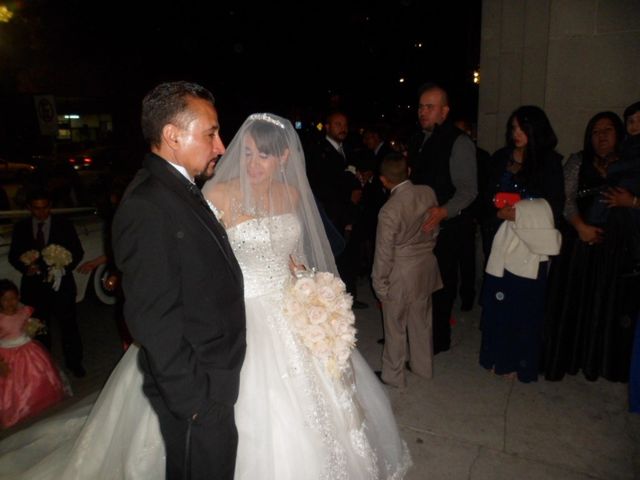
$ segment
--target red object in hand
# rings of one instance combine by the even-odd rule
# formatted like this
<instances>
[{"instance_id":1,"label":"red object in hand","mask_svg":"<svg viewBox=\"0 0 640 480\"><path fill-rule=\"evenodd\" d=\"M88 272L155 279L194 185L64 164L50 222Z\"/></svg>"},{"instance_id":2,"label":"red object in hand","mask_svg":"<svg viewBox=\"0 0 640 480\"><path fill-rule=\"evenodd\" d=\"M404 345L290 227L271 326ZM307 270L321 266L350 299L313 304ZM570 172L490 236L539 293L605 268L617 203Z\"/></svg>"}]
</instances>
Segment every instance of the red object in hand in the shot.
<instances>
[{"instance_id":1,"label":"red object in hand","mask_svg":"<svg viewBox=\"0 0 640 480\"><path fill-rule=\"evenodd\" d=\"M495 207L499 209L503 208L506 206L510 206L510 207L514 206L517 202L521 200L521 197L519 193L503 192L498 192L495 196L493 200Z\"/></svg>"}]
</instances>

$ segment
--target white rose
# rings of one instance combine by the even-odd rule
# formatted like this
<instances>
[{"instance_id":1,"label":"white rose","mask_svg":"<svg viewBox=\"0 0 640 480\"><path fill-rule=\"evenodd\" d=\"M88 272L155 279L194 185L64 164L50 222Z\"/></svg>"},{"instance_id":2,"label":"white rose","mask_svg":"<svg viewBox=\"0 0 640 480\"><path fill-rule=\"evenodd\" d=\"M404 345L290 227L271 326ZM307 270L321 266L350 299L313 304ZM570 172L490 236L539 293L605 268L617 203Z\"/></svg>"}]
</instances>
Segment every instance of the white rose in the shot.
<instances>
[{"instance_id":1,"label":"white rose","mask_svg":"<svg viewBox=\"0 0 640 480\"><path fill-rule=\"evenodd\" d=\"M327 321L328 319L327 313L325 308L317 306L311 306L307 312L309 320L312 325L318 325L323 323Z\"/></svg>"},{"instance_id":2,"label":"white rose","mask_svg":"<svg viewBox=\"0 0 640 480\"><path fill-rule=\"evenodd\" d=\"M335 334L338 336L348 332L348 324L347 324L340 318L335 318L331 320L331 326Z\"/></svg>"},{"instance_id":3,"label":"white rose","mask_svg":"<svg viewBox=\"0 0 640 480\"><path fill-rule=\"evenodd\" d=\"M315 274L316 283L320 286L328 286L332 284L334 279L334 275L328 272L319 272Z\"/></svg>"},{"instance_id":4,"label":"white rose","mask_svg":"<svg viewBox=\"0 0 640 480\"><path fill-rule=\"evenodd\" d=\"M319 300L324 304L331 307L335 303L337 296L336 292L330 286L326 285L322 285L318 287L317 294Z\"/></svg>"},{"instance_id":5,"label":"white rose","mask_svg":"<svg viewBox=\"0 0 640 480\"><path fill-rule=\"evenodd\" d=\"M313 351L316 356L322 359L327 359L331 355L331 351L330 344L326 338L314 343L313 347Z\"/></svg>"},{"instance_id":6,"label":"white rose","mask_svg":"<svg viewBox=\"0 0 640 480\"><path fill-rule=\"evenodd\" d=\"M294 288L294 292L297 297L303 299L307 299L311 297L315 293L316 287L313 279L309 278L301 278L296 281Z\"/></svg>"},{"instance_id":7,"label":"white rose","mask_svg":"<svg viewBox=\"0 0 640 480\"><path fill-rule=\"evenodd\" d=\"M302 312L302 305L292 297L285 297L283 309L286 315L292 317L300 315Z\"/></svg>"},{"instance_id":8,"label":"white rose","mask_svg":"<svg viewBox=\"0 0 640 480\"><path fill-rule=\"evenodd\" d=\"M320 325L310 325L305 331L305 338L308 338L311 342L315 343L325 339L326 338L325 331Z\"/></svg>"},{"instance_id":9,"label":"white rose","mask_svg":"<svg viewBox=\"0 0 640 480\"><path fill-rule=\"evenodd\" d=\"M340 279L336 277L335 276L331 284L335 291L339 293L344 293L346 290L346 286L344 282Z\"/></svg>"},{"instance_id":10,"label":"white rose","mask_svg":"<svg viewBox=\"0 0 640 480\"><path fill-rule=\"evenodd\" d=\"M345 347L340 347L336 352L336 356L338 361L340 364L344 364L349 358L351 354L351 350L352 349L347 346L343 346Z\"/></svg>"},{"instance_id":11,"label":"white rose","mask_svg":"<svg viewBox=\"0 0 640 480\"><path fill-rule=\"evenodd\" d=\"M353 301L351 296L349 295L341 295L337 300L335 306L336 310L338 310L342 312L347 312L351 311Z\"/></svg>"},{"instance_id":12,"label":"white rose","mask_svg":"<svg viewBox=\"0 0 640 480\"><path fill-rule=\"evenodd\" d=\"M353 331L349 331L344 333L339 336L340 340L345 342L349 344L350 345L354 345L355 343L355 328Z\"/></svg>"}]
</instances>

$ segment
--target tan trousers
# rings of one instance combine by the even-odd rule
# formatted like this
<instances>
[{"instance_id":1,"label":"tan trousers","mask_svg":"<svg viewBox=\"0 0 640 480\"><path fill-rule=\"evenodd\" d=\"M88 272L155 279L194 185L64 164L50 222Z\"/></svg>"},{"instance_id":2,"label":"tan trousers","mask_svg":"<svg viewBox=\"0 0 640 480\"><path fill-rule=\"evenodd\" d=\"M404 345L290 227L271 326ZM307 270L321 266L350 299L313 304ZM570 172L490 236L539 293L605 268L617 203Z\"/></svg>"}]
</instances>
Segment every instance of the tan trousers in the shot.
<instances>
[{"instance_id":1,"label":"tan trousers","mask_svg":"<svg viewBox=\"0 0 640 480\"><path fill-rule=\"evenodd\" d=\"M405 368L405 362L409 361L409 366L412 372L424 378L432 378L433 372L432 304L430 295L427 299L408 302L387 301L383 303L383 311L384 335L385 341L382 360L382 380L391 385L399 387L406 387Z\"/></svg>"}]
</instances>

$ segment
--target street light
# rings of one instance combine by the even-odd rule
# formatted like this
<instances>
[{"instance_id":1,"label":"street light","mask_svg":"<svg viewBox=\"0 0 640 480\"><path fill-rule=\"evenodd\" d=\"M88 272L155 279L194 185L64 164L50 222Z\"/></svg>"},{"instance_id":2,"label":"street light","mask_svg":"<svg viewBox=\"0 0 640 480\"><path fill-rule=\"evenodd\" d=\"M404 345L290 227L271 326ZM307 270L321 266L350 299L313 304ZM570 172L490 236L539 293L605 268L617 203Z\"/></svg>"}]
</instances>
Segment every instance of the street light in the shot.
<instances>
[{"instance_id":1,"label":"street light","mask_svg":"<svg viewBox=\"0 0 640 480\"><path fill-rule=\"evenodd\" d=\"M0 5L0 22L4 23L8 23L11 19L13 17L14 13L9 10L7 6L3 5Z\"/></svg>"}]
</instances>

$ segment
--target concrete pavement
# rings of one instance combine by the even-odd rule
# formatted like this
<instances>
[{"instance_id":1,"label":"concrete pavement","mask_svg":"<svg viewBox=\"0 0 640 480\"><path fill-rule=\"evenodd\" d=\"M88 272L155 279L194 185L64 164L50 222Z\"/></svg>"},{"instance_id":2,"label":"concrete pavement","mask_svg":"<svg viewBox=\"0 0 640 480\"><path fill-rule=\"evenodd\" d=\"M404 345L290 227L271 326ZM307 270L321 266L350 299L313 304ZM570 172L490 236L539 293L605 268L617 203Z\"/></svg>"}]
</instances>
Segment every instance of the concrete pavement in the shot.
<instances>
[{"instance_id":1,"label":"concrete pavement","mask_svg":"<svg viewBox=\"0 0 640 480\"><path fill-rule=\"evenodd\" d=\"M457 322L453 328L451 350L437 355L434 360L434 378L430 381L408 373L408 388L402 391L388 387L398 422L411 451L415 465L408 476L408 480L428 479L475 480L529 479L534 480L640 479L640 416L627 413L627 385L600 380L588 383L582 376L566 376L562 382L549 382L542 379L535 383L525 384L494 375L478 364L480 340L479 322L480 307L470 312L453 311ZM381 336L380 313L376 308L356 311L360 349L372 367L379 370L382 347L375 342ZM373 306L374 301L368 288L363 285L359 290L359 298Z\"/></svg>"}]
</instances>

